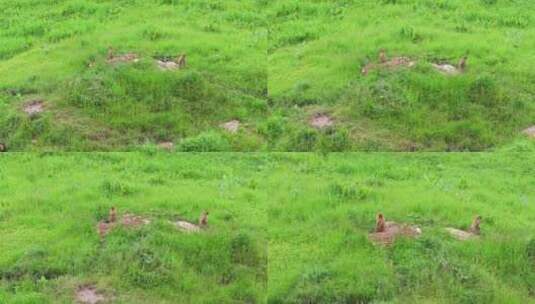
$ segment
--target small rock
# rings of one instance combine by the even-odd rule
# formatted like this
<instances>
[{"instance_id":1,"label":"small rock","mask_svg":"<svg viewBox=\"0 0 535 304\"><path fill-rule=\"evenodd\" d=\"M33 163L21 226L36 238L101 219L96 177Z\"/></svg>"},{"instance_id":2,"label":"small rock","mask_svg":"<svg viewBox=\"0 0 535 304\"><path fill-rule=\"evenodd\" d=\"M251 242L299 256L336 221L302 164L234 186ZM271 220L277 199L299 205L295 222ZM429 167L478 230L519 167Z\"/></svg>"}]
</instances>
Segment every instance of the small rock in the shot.
<instances>
[{"instance_id":1,"label":"small rock","mask_svg":"<svg viewBox=\"0 0 535 304\"><path fill-rule=\"evenodd\" d=\"M238 132L240 125L240 121L236 120L231 120L231 121L221 124L220 126L224 129L230 133L234 134Z\"/></svg>"}]
</instances>

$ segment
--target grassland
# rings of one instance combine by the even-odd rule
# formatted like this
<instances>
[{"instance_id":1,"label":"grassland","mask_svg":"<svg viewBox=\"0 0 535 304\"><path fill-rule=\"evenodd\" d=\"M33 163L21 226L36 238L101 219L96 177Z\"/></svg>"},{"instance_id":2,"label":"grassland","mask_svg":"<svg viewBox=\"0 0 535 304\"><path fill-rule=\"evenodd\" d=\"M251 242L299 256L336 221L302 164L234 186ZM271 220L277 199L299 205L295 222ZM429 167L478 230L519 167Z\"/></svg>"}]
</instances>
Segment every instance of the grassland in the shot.
<instances>
[{"instance_id":1,"label":"grassland","mask_svg":"<svg viewBox=\"0 0 535 304\"><path fill-rule=\"evenodd\" d=\"M269 235L269 272L268 281L269 303L535 303L535 255L533 251L535 239L534 210L535 192L533 188L535 155L531 154L331 154L324 158L314 155L288 155L280 158L279 167L265 182L269 189L276 189L271 195L268 209ZM372 246L366 235L374 229L376 212L383 212L388 220L418 225L424 231L418 239L404 239L387 248ZM454 239L444 232L445 226L466 229L476 213L484 217L482 236L479 240L463 242Z\"/></svg>"},{"instance_id":2,"label":"grassland","mask_svg":"<svg viewBox=\"0 0 535 304\"><path fill-rule=\"evenodd\" d=\"M521 130L533 124L535 87L533 83L535 58L530 50L534 48L535 28L532 12L535 8L534 1L432 0L349 1L294 1L272 1L268 11L270 22L268 84L269 98L282 109L280 115L287 118L288 129L295 129L295 137L320 138L326 135L306 127L306 120L315 112L324 112L334 117L337 127L333 133L344 139L346 149L373 150L385 151L390 150L476 151L492 149L522 139ZM369 63L376 63L378 51L385 49L388 57L405 56L416 62L415 67L393 70L376 68L366 76L361 75L361 68ZM468 55L468 68L465 73L455 76L445 76L432 69L431 63L447 62L456 64L463 55ZM319 139L307 146L315 148Z\"/></svg>"},{"instance_id":3,"label":"grassland","mask_svg":"<svg viewBox=\"0 0 535 304\"><path fill-rule=\"evenodd\" d=\"M162 142L173 142L178 151L468 151L496 150L535 151L534 143L520 133L535 123L534 55L535 27L531 13L535 8L531 0L424 0L370 1L342 0L331 1L157 0L88 1L72 0L1 0L0 5L0 142L6 143L11 151L118 151L146 149ZM406 56L417 62L414 68L394 70L376 69L365 77L360 72L364 65L375 61L380 48L390 56ZM435 62L456 62L463 55L469 55L467 72L449 78L430 67ZM161 71L156 66L154 59L172 57L183 53L188 55L187 69L177 71ZM116 54L135 53L140 57L140 62L111 65L106 60L108 47L114 47ZM32 119L22 111L24 104L35 99L45 100L45 112ZM310 118L317 113L325 113L333 118L335 126L320 130L309 125ZM230 134L220 124L237 119L241 124L237 134Z\"/></svg>"},{"instance_id":4,"label":"grassland","mask_svg":"<svg viewBox=\"0 0 535 304\"><path fill-rule=\"evenodd\" d=\"M70 303L78 286L90 283L118 303L535 303L535 189L535 154L419 154L170 154L146 152L142 153L76 154L11 154L0 157L0 303ZM400 239L390 247L373 246L366 236L374 228L374 215L382 211L389 220L419 225L424 233L418 239ZM149 217L152 223L139 229L115 229L101 243L94 227L111 205L116 205L120 213L128 212ZM202 209L210 209L209 229L197 234L183 234L167 222L178 217L194 220ZM475 214L483 215L482 236L476 240L461 242L445 233L444 227L466 228Z\"/></svg>"},{"instance_id":5,"label":"grassland","mask_svg":"<svg viewBox=\"0 0 535 304\"><path fill-rule=\"evenodd\" d=\"M0 244L0 303L74 303L74 293L80 286L93 285L113 303L261 303L266 295L267 266L266 216L265 209L266 193L254 189L260 181L249 170L256 160L233 161L231 165L223 165L223 161L232 161L233 156L197 157L193 155L172 156L137 154L91 154L45 155L26 153L0 157L0 229L2 236ZM101 241L97 232L97 222L106 218L108 209L115 205L120 216L131 213L151 219L151 223L136 229L120 227L113 230ZM204 209L211 211L208 228L200 233L184 233L176 229L170 222L180 218L195 222Z\"/></svg>"},{"instance_id":6,"label":"grassland","mask_svg":"<svg viewBox=\"0 0 535 304\"><path fill-rule=\"evenodd\" d=\"M247 140L227 138L218 125L232 119L239 119L244 124L256 121L260 113L266 109L266 54L267 34L263 26L264 20L253 1L33 1L0 1L2 16L0 59L0 104L2 111L0 118L0 141L7 143L12 151L29 150L129 150L166 141L179 142L182 138L192 137L185 149L233 150L248 149L256 144L254 138ZM160 71L154 59L175 57L179 54L187 54L187 68L179 71ZM23 103L33 99L45 100L45 112L37 118L30 118L22 112ZM106 61L109 48L113 48L116 55L135 53L140 61L112 65Z\"/></svg>"}]
</instances>

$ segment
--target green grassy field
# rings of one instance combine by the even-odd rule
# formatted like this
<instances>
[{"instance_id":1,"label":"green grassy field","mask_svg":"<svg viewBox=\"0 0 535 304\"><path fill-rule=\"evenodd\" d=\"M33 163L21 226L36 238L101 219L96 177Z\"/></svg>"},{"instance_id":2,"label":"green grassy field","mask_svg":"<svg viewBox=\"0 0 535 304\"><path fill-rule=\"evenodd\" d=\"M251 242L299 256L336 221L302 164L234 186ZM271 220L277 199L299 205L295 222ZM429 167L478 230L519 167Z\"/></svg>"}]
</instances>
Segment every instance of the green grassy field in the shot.
<instances>
[{"instance_id":1,"label":"green grassy field","mask_svg":"<svg viewBox=\"0 0 535 304\"><path fill-rule=\"evenodd\" d=\"M534 154L379 154L332 154L325 157L314 155L281 155L278 168L265 182L272 191L268 208L269 262L268 290L270 303L535 303L535 224ZM374 229L375 215L379 212L385 213L387 220L418 225L424 233L417 239L401 239L392 246L384 248L372 245L366 235ZM452 238L444 231L445 227L467 229L474 215L483 216L482 235L479 240L462 242Z\"/></svg>"},{"instance_id":2,"label":"green grassy field","mask_svg":"<svg viewBox=\"0 0 535 304\"><path fill-rule=\"evenodd\" d=\"M71 303L76 289L81 285L92 284L116 303L535 303L535 188L535 154L364 154L171 154L149 153L68 154L11 154L0 157L0 303ZM388 220L419 225L424 233L417 239L400 239L388 247L374 246L366 237L375 225L374 219L376 212L383 212ZM151 223L139 229L116 228L100 242L95 227L112 205L118 206L119 214L134 213L151 219ZM168 221L181 217L194 221L204 208L211 212L208 230L195 234L185 234L176 230ZM444 233L445 226L466 229L475 214L483 216L482 233L479 239L461 242Z\"/></svg>"},{"instance_id":3,"label":"green grassy field","mask_svg":"<svg viewBox=\"0 0 535 304\"><path fill-rule=\"evenodd\" d=\"M535 303L535 34L535 1L521 0L0 0L0 153L0 170L0 304L79 303L81 295L104 298L99 303L140 303L411 304ZM418 226L422 232L417 238L401 237L387 247L375 244L369 239L379 212L389 221ZM467 230L476 214L482 216L482 235L466 241L455 239L445 228ZM210 211L208 227L192 232L181 231L176 221L196 222L205 210ZM112 206L118 209L118 221L106 223ZM467 65L461 70L454 66L466 55ZM448 63L450 74L436 69ZM184 66L177 66L181 55L187 58Z\"/></svg>"},{"instance_id":4,"label":"green grassy field","mask_svg":"<svg viewBox=\"0 0 535 304\"><path fill-rule=\"evenodd\" d=\"M174 156L135 154L79 154L53 155L25 153L0 157L0 230L2 235L0 245L0 303L74 303L74 291L80 286L93 285L112 303L259 303L265 298L267 281L266 192L255 190L260 183L259 176L248 170L261 160L238 161L232 156L197 157L193 155ZM110 206L116 206L119 214L131 213L151 219L150 224L137 229L118 228L111 231L101 243L96 227L98 221L104 219ZM206 209L210 211L209 226L204 232L187 234L178 230L169 222L180 218L196 222L201 211ZM223 165L223 161L230 161L232 165Z\"/></svg>"},{"instance_id":5,"label":"green grassy field","mask_svg":"<svg viewBox=\"0 0 535 304\"><path fill-rule=\"evenodd\" d=\"M382 1L332 0L229 0L140 0L104 1L0 0L0 142L6 143L11 151L119 151L144 149L162 142L173 142L178 151L463 151L500 150L535 151L535 145L520 132L535 123L534 55L535 27L531 13L535 8L531 0L388 0ZM388 57L405 56L417 62L413 68L396 70L374 69L365 78L360 71L365 64L375 62L379 49L386 49ZM469 55L467 72L456 76L445 76L434 70L430 63L443 62L456 63L462 55ZM179 71L160 71L154 59L172 57L183 53L188 55L187 68ZM106 62L108 47L114 48L116 54L136 53L140 62L111 65ZM45 112L31 119L22 110L25 103L36 99L45 100ZM335 126L320 130L309 125L309 119L317 113L329 114ZM226 132L220 124L237 119L241 124L237 135Z\"/></svg>"},{"instance_id":6,"label":"green grassy field","mask_svg":"<svg viewBox=\"0 0 535 304\"><path fill-rule=\"evenodd\" d=\"M0 56L0 141L6 142L12 151L27 150L129 150L166 141L178 142L185 138L190 138L182 150L247 150L258 146L253 135L242 141L226 135L218 125L233 119L239 119L243 124L254 123L266 108L266 54L267 36L262 15L253 1L80 1L76 0L56 1L25 1L0 1L2 16ZM187 54L187 67L177 71L160 71L154 61L159 58L173 58L179 54ZM45 100L45 110L39 117L31 119L22 111L23 103L35 99ZM136 53L140 61L112 65L106 62L109 47L117 54Z\"/></svg>"},{"instance_id":7,"label":"green grassy field","mask_svg":"<svg viewBox=\"0 0 535 304\"><path fill-rule=\"evenodd\" d=\"M431 150L436 151L485 150L506 145L516 139L522 140L521 130L533 125L535 116L534 55L535 27L532 12L535 8L534 1L480 0L450 0L316 1L271 1L267 19L275 21L270 23L268 86L270 99L284 110L282 116L289 117L288 125L297 130L296 136L321 137L321 132L311 132L303 122L314 112L328 113L335 119L336 133L347 141L345 149L381 150ZM414 67L394 70L375 68L366 76L361 75L361 70L367 63L378 63L377 54L383 48L389 58L400 56L408 57L416 63ZM463 55L468 55L468 66L465 73L455 76L446 76L434 70L430 64L448 62L455 65Z\"/></svg>"}]
</instances>

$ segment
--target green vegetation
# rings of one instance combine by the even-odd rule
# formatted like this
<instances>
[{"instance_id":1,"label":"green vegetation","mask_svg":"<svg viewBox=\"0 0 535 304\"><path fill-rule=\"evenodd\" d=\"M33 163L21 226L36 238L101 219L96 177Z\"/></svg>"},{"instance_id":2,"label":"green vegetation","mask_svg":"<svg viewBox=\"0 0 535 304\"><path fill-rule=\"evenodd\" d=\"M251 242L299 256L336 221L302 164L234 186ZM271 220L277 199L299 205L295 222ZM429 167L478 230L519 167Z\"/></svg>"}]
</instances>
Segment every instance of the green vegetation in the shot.
<instances>
[{"instance_id":1,"label":"green vegetation","mask_svg":"<svg viewBox=\"0 0 535 304\"><path fill-rule=\"evenodd\" d=\"M347 129L351 149L368 150L427 150L442 151L487 150L509 143L512 138L522 138L520 131L534 124L535 110L535 87L533 83L535 59L530 52L535 46L534 2L502 0L494 1L470 0L314 1L272 1L267 18L273 20L270 24L268 83L269 95L275 104L281 107L294 128L305 128L301 121L315 111L329 112L338 123L336 129ZM401 55L417 62L413 68L385 69L374 69L365 77L360 72L367 63L378 63L377 54L383 48L390 58ZM455 76L446 76L433 69L431 63L457 63L463 55L468 55L468 67L465 73Z\"/></svg>"},{"instance_id":2,"label":"green vegetation","mask_svg":"<svg viewBox=\"0 0 535 304\"><path fill-rule=\"evenodd\" d=\"M44 155L25 153L0 156L0 267L0 303L73 303L75 290L80 286L93 285L114 303L261 303L265 297L267 273L266 215L260 202L265 202L265 192L255 191L257 177L245 173L250 165L233 162L233 166L220 165L230 157L198 157L185 155L175 156L136 154L62 154ZM101 242L97 230L97 222L107 217L108 210L112 205L117 207L119 217L129 212L150 219L150 224L137 228L116 227ZM211 213L207 230L197 233L180 232L170 222L181 218L196 222L201 211L206 209Z\"/></svg>"},{"instance_id":3,"label":"green vegetation","mask_svg":"<svg viewBox=\"0 0 535 304\"><path fill-rule=\"evenodd\" d=\"M389 151L476 151L502 149L535 151L535 144L525 139L520 131L535 124L534 58L530 51L535 47L534 2L529 0L406 0L384 1L330 0L307 1L299 0L151 0L91 1L69 0L0 0L0 142L6 143L11 151L46 150L75 151L101 151L134 150L164 142L173 142L178 151ZM360 71L366 64L376 62L379 49L385 49L389 57L404 56L416 61L415 67L392 70L377 68L364 77ZM468 69L460 75L447 76L435 71L431 63L454 63L468 54ZM187 68L174 71L162 71L157 66L155 59L171 59L179 54L187 54ZM31 119L22 110L25 103L35 99L45 100L45 112ZM106 59L109 46L116 55L133 53L139 56L139 62L109 64ZM318 112L333 117L334 126L323 129L311 127L310 120ZM238 134L227 132L220 125L231 120L240 120Z\"/></svg>"},{"instance_id":4,"label":"green vegetation","mask_svg":"<svg viewBox=\"0 0 535 304\"><path fill-rule=\"evenodd\" d=\"M162 141L175 141L215 129L225 136L219 125L233 119L239 119L244 123L255 122L266 109L266 54L267 36L262 15L254 1L79 1L24 0L20 1L0 1L0 10L3 16L0 37L3 43L0 50L0 142L6 142L11 150L129 150L147 144L155 144ZM156 59L172 59L180 54L187 54L187 65L185 69L170 71L159 70ZM45 100L45 112L32 119L22 111L23 103L33 99ZM227 149L246 150L258 147L254 139L243 141L226 136ZM140 60L111 64L107 60L109 47L116 56L134 53Z\"/></svg>"},{"instance_id":5,"label":"green vegetation","mask_svg":"<svg viewBox=\"0 0 535 304\"><path fill-rule=\"evenodd\" d=\"M533 249L535 242L535 188L535 154L423 154L361 154L330 154L326 156L289 154L278 157L278 169L264 180L268 189L272 189L268 210L269 236L269 303L535 303L535 261ZM366 236L375 227L375 214L381 211L389 221L419 225L423 233L418 239L401 239L389 247L373 246ZM483 216L481 239L462 242L451 237L444 231L445 227L466 229L476 214Z\"/></svg>"},{"instance_id":6,"label":"green vegetation","mask_svg":"<svg viewBox=\"0 0 535 304\"><path fill-rule=\"evenodd\" d=\"M272 304L535 303L535 55L535 2L531 0L0 0L0 153L0 161L0 304L80 303L80 295L102 297L105 303L267 303ZM372 243L377 213L396 223L418 226L423 232L416 237L403 236L384 246ZM475 215L482 215L482 234L468 240L455 239L445 228L468 230ZM208 227L196 226L202 211L209 211ZM118 209L118 220L107 220L112 206ZM491 153L427 153L469 151Z\"/></svg>"},{"instance_id":7,"label":"green vegetation","mask_svg":"<svg viewBox=\"0 0 535 304\"><path fill-rule=\"evenodd\" d=\"M70 303L78 286L91 283L117 303L514 303L535 303L535 172L535 155L526 153L461 154L171 154L146 152L140 153L76 154L11 154L0 157L0 303ZM424 233L417 239L400 239L388 247L374 246L366 237L374 226L376 212L383 212L388 220L419 225ZM151 223L138 229L116 228L100 242L95 227L112 205L117 206L120 215L127 212L151 218ZM204 208L211 212L207 231L188 234L176 230L168 221L178 218L195 220ZM466 229L475 214L483 216L482 233L479 239L461 242L444 232L445 226Z\"/></svg>"}]
</instances>

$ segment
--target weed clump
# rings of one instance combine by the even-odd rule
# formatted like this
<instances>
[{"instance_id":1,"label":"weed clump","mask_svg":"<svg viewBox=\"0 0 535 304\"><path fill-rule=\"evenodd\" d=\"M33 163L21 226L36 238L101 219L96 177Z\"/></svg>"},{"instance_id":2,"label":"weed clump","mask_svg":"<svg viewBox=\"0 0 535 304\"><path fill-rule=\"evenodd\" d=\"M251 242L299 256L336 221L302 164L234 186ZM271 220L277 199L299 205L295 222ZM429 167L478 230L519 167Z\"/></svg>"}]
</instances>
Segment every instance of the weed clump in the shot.
<instances>
[{"instance_id":1,"label":"weed clump","mask_svg":"<svg viewBox=\"0 0 535 304\"><path fill-rule=\"evenodd\" d=\"M260 263L260 257L253 239L248 234L240 233L232 238L230 247L231 247L232 262L244 265L254 267Z\"/></svg>"},{"instance_id":2,"label":"weed clump","mask_svg":"<svg viewBox=\"0 0 535 304\"><path fill-rule=\"evenodd\" d=\"M307 128L308 129L302 129L293 134L288 144L288 151L302 151L304 152L309 151L313 151L315 148L319 138L319 132L315 130Z\"/></svg>"},{"instance_id":3,"label":"weed clump","mask_svg":"<svg viewBox=\"0 0 535 304\"><path fill-rule=\"evenodd\" d=\"M285 129L285 119L281 116L276 115L270 117L258 128L258 132L267 138L268 142L272 143L275 142L284 135Z\"/></svg>"},{"instance_id":4,"label":"weed clump","mask_svg":"<svg viewBox=\"0 0 535 304\"><path fill-rule=\"evenodd\" d=\"M106 197L111 198L115 196L127 196L131 195L135 192L134 188L127 184L122 182L115 181L111 181L107 180L108 181L104 181L101 185L101 188L103 193Z\"/></svg>"},{"instance_id":5,"label":"weed clump","mask_svg":"<svg viewBox=\"0 0 535 304\"><path fill-rule=\"evenodd\" d=\"M156 287L160 285L169 283L171 278L169 270L157 254L148 248L138 247L130 255L126 257L130 262L125 272L126 278L135 285L144 288Z\"/></svg>"},{"instance_id":6,"label":"weed clump","mask_svg":"<svg viewBox=\"0 0 535 304\"><path fill-rule=\"evenodd\" d=\"M184 152L211 152L226 151L230 149L230 144L228 140L224 137L218 133L212 132L206 132L194 137L183 139L178 146L178 150Z\"/></svg>"},{"instance_id":7,"label":"weed clump","mask_svg":"<svg viewBox=\"0 0 535 304\"><path fill-rule=\"evenodd\" d=\"M17 281L27 279L34 281L37 281L41 279L50 280L61 276L67 273L67 270L60 267L54 261L49 259L49 253L46 248L34 247L26 251L24 255L17 260L13 265L0 271L0 279L8 281Z\"/></svg>"},{"instance_id":8,"label":"weed clump","mask_svg":"<svg viewBox=\"0 0 535 304\"><path fill-rule=\"evenodd\" d=\"M308 267L297 277L290 290L285 294L275 295L270 299L270 303L372 303L376 301L390 298L387 286L382 286L389 284L381 279L377 280L377 285L369 284L359 284L363 281L346 273L341 269L333 269L333 266L329 267L314 265Z\"/></svg>"},{"instance_id":9,"label":"weed clump","mask_svg":"<svg viewBox=\"0 0 535 304\"><path fill-rule=\"evenodd\" d=\"M364 187L360 187L356 184L350 183L331 183L328 187L328 194L331 200L340 200L344 201L351 200L359 200L359 201L367 199L372 193L371 189Z\"/></svg>"}]
</instances>

